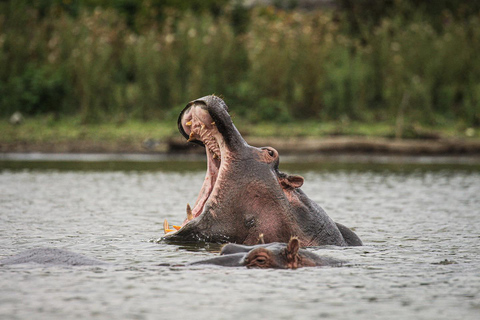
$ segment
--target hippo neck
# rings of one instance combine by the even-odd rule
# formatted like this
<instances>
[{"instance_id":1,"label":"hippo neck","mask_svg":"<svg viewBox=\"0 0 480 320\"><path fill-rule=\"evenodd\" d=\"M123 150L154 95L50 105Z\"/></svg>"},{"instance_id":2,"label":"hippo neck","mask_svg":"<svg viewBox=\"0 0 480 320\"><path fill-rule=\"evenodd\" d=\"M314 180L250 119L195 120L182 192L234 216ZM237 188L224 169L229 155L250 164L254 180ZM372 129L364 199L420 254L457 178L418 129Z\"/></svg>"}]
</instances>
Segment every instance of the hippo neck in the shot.
<instances>
[{"instance_id":1,"label":"hippo neck","mask_svg":"<svg viewBox=\"0 0 480 320\"><path fill-rule=\"evenodd\" d=\"M248 149L246 153L238 154L230 161L225 161L225 170L219 174L217 187L211 200L215 204L207 207L216 218L218 222L222 221L225 225L234 226L235 234L228 234L232 241L240 243L253 244L258 243L258 236L263 233L267 242L275 241L279 236L284 241L288 241L291 236L303 236L302 231L295 224L295 217L291 213L293 209L287 198L283 194L279 185L274 183L269 184L266 175L271 175L265 171L259 171L253 170L258 163L255 158L249 155Z\"/></svg>"}]
</instances>

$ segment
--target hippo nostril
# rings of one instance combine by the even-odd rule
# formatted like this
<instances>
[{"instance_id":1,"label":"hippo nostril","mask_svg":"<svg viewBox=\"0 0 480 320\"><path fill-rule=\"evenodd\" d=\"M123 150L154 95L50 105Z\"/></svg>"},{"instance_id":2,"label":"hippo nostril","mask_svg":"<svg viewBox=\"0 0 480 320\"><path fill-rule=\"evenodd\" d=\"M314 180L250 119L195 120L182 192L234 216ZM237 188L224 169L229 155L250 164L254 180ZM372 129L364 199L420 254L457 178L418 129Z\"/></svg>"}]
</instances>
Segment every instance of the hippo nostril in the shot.
<instances>
[{"instance_id":1,"label":"hippo nostril","mask_svg":"<svg viewBox=\"0 0 480 320\"><path fill-rule=\"evenodd\" d=\"M250 218L246 218L244 223L245 227L249 229L254 227L256 223L255 218L256 217L248 217Z\"/></svg>"},{"instance_id":2,"label":"hippo nostril","mask_svg":"<svg viewBox=\"0 0 480 320\"><path fill-rule=\"evenodd\" d=\"M269 147L265 147L261 149L264 151L264 161L268 163L274 163L278 162L278 152L273 148Z\"/></svg>"},{"instance_id":3,"label":"hippo nostril","mask_svg":"<svg viewBox=\"0 0 480 320\"><path fill-rule=\"evenodd\" d=\"M266 151L271 158L276 158L277 154L276 150L270 147L265 147L261 149L265 151Z\"/></svg>"}]
</instances>

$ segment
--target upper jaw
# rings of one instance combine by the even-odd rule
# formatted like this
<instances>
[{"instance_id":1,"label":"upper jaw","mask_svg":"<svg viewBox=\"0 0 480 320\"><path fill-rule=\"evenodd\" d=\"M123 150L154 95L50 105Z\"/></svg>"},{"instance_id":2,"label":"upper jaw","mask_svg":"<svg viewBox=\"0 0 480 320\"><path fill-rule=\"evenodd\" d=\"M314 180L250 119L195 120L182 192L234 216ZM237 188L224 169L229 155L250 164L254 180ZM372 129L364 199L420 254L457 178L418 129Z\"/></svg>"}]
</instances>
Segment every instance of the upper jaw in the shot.
<instances>
[{"instance_id":1,"label":"upper jaw","mask_svg":"<svg viewBox=\"0 0 480 320\"><path fill-rule=\"evenodd\" d=\"M190 137L190 130L186 124L191 120L192 112L196 109L201 109L204 111L203 118L203 124L208 125L208 124L216 121L221 123L222 113L226 113L228 118L228 108L221 98L214 96L206 96L190 102L186 106L181 112L177 122L180 133L188 140ZM198 139L191 142L199 144L203 146L204 142Z\"/></svg>"},{"instance_id":2,"label":"upper jaw","mask_svg":"<svg viewBox=\"0 0 480 320\"><path fill-rule=\"evenodd\" d=\"M186 137L188 142L194 142L203 145L207 150L207 154L212 154L214 158L219 158L221 154L221 149L224 145L224 140L222 135L216 126L216 123L204 106L202 105L193 104L182 113L183 116L179 119L179 127L182 134Z\"/></svg>"},{"instance_id":3,"label":"upper jaw","mask_svg":"<svg viewBox=\"0 0 480 320\"><path fill-rule=\"evenodd\" d=\"M178 122L178 128L181 134L188 140L190 139L190 132L186 125L188 122L189 116L193 109L202 109L205 115L208 116L209 120L204 119L203 123L208 127L208 123L214 123L218 132L223 138L224 143L228 146L229 150L236 152L240 152L241 148L248 146L248 145L235 126L228 112L228 107L222 99L214 95L208 96L189 102L179 115ZM191 140L191 142L204 146L204 142L201 139Z\"/></svg>"}]
</instances>

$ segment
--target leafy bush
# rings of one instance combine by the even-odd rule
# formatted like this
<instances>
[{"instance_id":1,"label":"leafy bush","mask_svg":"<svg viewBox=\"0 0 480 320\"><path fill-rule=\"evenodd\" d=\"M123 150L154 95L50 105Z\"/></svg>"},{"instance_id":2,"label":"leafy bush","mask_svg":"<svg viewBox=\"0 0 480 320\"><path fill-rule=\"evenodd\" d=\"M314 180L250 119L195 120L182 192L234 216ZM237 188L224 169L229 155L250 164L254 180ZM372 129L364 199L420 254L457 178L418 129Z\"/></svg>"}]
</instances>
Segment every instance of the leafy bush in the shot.
<instances>
[{"instance_id":1,"label":"leafy bush","mask_svg":"<svg viewBox=\"0 0 480 320\"><path fill-rule=\"evenodd\" d=\"M206 5L194 13L188 7L159 1L110 1L106 0L36 1L4 1L0 6L0 88L0 115L7 116L17 110L28 114L47 113L80 115L83 122L95 122L113 118L131 117L144 120L173 116L186 102L201 96L214 93L224 95L238 116L256 122L271 120L286 122L299 119L362 121L386 120L394 123L398 119L432 124L461 122L468 126L478 126L480 122L480 60L476 58L480 49L480 14L473 12L461 17L458 10L441 10L442 22L427 15L425 10L412 11L411 5L402 6L395 14L395 2L370 20L350 19L359 10L301 12L278 10L270 7L248 10L238 5L223 7L224 1L197 2Z\"/></svg>"}]
</instances>

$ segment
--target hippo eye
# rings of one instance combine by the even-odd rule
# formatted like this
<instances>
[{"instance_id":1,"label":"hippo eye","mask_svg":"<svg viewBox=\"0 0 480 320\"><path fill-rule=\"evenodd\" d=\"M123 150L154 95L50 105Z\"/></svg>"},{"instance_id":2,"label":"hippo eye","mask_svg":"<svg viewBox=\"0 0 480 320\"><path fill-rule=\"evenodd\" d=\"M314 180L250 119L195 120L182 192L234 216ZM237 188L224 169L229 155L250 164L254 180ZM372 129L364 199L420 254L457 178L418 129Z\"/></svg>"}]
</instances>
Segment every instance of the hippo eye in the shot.
<instances>
[{"instance_id":1,"label":"hippo eye","mask_svg":"<svg viewBox=\"0 0 480 320\"><path fill-rule=\"evenodd\" d=\"M266 263L266 258L264 257L259 256L261 257L256 257L255 261L259 264L262 265Z\"/></svg>"},{"instance_id":2,"label":"hippo eye","mask_svg":"<svg viewBox=\"0 0 480 320\"><path fill-rule=\"evenodd\" d=\"M266 268L270 267L270 264L271 260L269 255L268 252L265 252L265 249L261 248L257 249L256 249L251 253L250 253L246 260L247 262L246 266L249 268Z\"/></svg>"}]
</instances>

